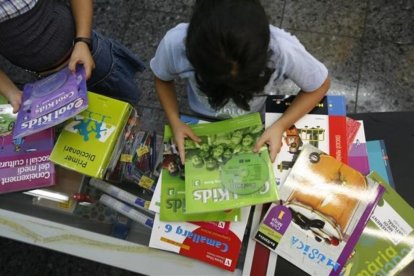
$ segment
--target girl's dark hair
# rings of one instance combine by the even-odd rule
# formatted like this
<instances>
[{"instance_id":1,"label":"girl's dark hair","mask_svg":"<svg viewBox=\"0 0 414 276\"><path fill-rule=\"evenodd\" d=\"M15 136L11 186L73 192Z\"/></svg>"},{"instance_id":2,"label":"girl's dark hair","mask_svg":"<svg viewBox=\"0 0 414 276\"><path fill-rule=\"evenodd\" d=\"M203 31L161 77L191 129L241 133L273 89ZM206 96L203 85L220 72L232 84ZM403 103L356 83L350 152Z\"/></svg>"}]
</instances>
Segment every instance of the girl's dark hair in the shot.
<instances>
[{"instance_id":1,"label":"girl's dark hair","mask_svg":"<svg viewBox=\"0 0 414 276\"><path fill-rule=\"evenodd\" d=\"M249 110L248 102L252 99L255 93L260 93L269 80L272 70L266 67L269 56L269 47L270 33L268 20L263 8L258 0L198 0L195 5L188 29L186 41L186 54L195 71L196 80L201 91L206 94L212 107L217 109L223 106L231 99L242 109Z\"/></svg>"}]
</instances>

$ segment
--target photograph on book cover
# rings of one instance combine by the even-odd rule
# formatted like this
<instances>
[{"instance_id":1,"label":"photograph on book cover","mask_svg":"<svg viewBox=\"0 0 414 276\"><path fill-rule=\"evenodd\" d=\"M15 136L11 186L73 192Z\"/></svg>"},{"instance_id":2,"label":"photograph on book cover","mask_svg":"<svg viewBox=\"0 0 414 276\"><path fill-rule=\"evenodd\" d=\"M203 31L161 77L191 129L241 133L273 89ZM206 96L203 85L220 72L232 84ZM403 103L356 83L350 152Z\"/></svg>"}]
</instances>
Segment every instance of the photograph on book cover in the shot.
<instances>
[{"instance_id":1,"label":"photograph on book cover","mask_svg":"<svg viewBox=\"0 0 414 276\"><path fill-rule=\"evenodd\" d=\"M185 166L181 163L176 145L173 141L171 128L166 124L164 132L164 136L162 170L160 177L161 181L157 184L159 189L160 201L160 220L165 221L240 221L240 209L238 208L212 212L195 213L191 214L186 213L186 207L187 201L185 197Z\"/></svg>"},{"instance_id":2,"label":"photograph on book cover","mask_svg":"<svg viewBox=\"0 0 414 276\"><path fill-rule=\"evenodd\" d=\"M273 168L277 185L279 186L283 184L302 148L305 144L310 144L335 157L342 162L347 162L347 131L346 108L345 98L341 96L325 96L315 108L305 115L285 131L282 142L282 146L273 164ZM296 96L274 95L268 97L266 103L265 122L265 126L268 127L281 117Z\"/></svg>"},{"instance_id":3,"label":"photograph on book cover","mask_svg":"<svg viewBox=\"0 0 414 276\"><path fill-rule=\"evenodd\" d=\"M275 201L278 197L270 159L267 147L262 147L257 154L252 151L255 142L262 133L263 127L259 113L254 113L234 118L217 122L194 125L190 126L202 141L197 144L191 140L185 140L185 152L186 156L185 167L185 173L186 209L188 213L200 213L208 211L219 211Z\"/></svg>"},{"instance_id":4,"label":"photograph on book cover","mask_svg":"<svg viewBox=\"0 0 414 276\"><path fill-rule=\"evenodd\" d=\"M351 253L384 189L375 181L310 145L305 145L302 150L286 181L280 190L281 202L272 204L259 227L255 239L311 275L338 275Z\"/></svg>"}]
</instances>

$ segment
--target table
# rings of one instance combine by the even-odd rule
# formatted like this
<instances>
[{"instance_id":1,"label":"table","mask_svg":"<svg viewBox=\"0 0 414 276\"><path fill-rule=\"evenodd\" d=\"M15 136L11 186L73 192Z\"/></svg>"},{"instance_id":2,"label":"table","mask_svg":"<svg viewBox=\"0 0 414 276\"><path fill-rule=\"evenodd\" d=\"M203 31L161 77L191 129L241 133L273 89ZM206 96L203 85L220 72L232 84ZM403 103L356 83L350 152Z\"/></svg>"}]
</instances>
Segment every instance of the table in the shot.
<instances>
[{"instance_id":1,"label":"table","mask_svg":"<svg viewBox=\"0 0 414 276\"><path fill-rule=\"evenodd\" d=\"M110 226L65 214L57 213L51 210L34 208L30 201L31 197L18 193L0 196L0 235L12 239L85 258L145 274L168 274L173 271L182 275L194 275L201 272L207 275L225 275L229 273L206 264L178 256L170 253L152 249L146 247L150 234L148 230L139 226L134 226L126 241L110 237ZM411 186L414 171L411 167L414 162L414 112L396 112L394 113L378 113L350 114L351 118L364 120L365 130L367 140L381 139L385 142L397 191L414 207L414 190ZM414 263L404 270L403 274L410 275L414 270ZM239 268L234 274L239 276L242 272Z\"/></svg>"}]
</instances>

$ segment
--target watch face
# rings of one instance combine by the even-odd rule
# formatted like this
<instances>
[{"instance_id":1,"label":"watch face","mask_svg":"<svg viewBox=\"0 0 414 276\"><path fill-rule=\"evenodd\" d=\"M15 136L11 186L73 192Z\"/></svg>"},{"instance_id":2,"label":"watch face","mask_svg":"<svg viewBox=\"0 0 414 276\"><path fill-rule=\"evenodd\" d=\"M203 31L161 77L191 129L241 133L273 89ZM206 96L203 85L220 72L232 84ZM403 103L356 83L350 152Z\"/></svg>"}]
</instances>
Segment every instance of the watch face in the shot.
<instances>
[{"instance_id":1,"label":"watch face","mask_svg":"<svg viewBox=\"0 0 414 276\"><path fill-rule=\"evenodd\" d=\"M43 79L37 82L32 86L33 90L31 95L34 97L42 97L49 94L53 93L56 90L62 87L66 82L69 75L67 74L66 70L62 70L57 73Z\"/></svg>"},{"instance_id":2,"label":"watch face","mask_svg":"<svg viewBox=\"0 0 414 276\"><path fill-rule=\"evenodd\" d=\"M248 153L235 155L222 167L221 174L221 179L223 186L233 193L240 194L251 194L260 190L268 180L269 173L268 172L268 167L265 161L261 158L259 154Z\"/></svg>"}]
</instances>

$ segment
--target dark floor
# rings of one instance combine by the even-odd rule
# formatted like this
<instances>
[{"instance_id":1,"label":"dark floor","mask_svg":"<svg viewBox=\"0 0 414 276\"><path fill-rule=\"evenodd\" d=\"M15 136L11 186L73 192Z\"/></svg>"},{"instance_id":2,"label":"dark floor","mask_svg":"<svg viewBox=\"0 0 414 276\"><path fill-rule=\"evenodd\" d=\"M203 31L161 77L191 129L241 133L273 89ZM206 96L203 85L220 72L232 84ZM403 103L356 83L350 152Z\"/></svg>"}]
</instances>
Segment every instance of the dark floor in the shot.
<instances>
[{"instance_id":1,"label":"dark floor","mask_svg":"<svg viewBox=\"0 0 414 276\"><path fill-rule=\"evenodd\" d=\"M297 36L311 53L327 65L331 76L331 85L330 94L347 96L348 113L414 110L414 0L262 0L272 24L284 28ZM166 31L180 22L188 21L193 0L160 1L146 0L137 1L129 0L95 0L95 25L97 30L122 42L139 55L147 64L153 55L158 43ZM73 275L84 274L115 275L128 275L133 273L81 259L0 238L0 275ZM150 69L136 78L142 87L144 94L139 104L147 129L161 130L165 120L160 104L156 98ZM15 82L21 84L31 79L30 74L12 66L6 61L0 59L0 68L12 75ZM277 92L281 94L292 94L298 91L292 83L286 82ZM183 112L189 111L185 95L181 89L179 102Z\"/></svg>"}]
</instances>

